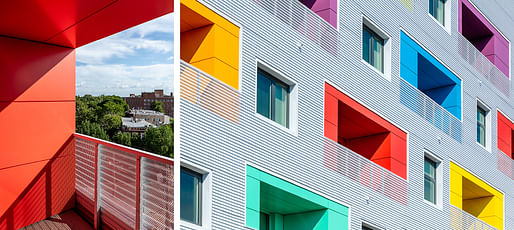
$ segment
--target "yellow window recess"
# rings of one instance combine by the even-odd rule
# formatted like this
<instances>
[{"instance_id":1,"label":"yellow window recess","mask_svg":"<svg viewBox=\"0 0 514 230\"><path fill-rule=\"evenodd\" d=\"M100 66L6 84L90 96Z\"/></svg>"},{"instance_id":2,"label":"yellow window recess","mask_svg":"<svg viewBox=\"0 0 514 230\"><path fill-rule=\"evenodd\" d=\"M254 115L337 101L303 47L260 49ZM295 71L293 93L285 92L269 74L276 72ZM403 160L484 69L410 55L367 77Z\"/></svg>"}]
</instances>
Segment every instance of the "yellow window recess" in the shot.
<instances>
[{"instance_id":1,"label":"yellow window recess","mask_svg":"<svg viewBox=\"0 0 514 230\"><path fill-rule=\"evenodd\" d=\"M227 20L202 4L194 0L181 0L181 59L196 67L234 88L239 90L239 32L240 28Z\"/></svg>"},{"instance_id":2,"label":"yellow window recess","mask_svg":"<svg viewBox=\"0 0 514 230\"><path fill-rule=\"evenodd\" d=\"M475 176L452 162L450 164L450 203L455 206L467 212L481 220L498 229L503 229L503 194Z\"/></svg>"}]
</instances>

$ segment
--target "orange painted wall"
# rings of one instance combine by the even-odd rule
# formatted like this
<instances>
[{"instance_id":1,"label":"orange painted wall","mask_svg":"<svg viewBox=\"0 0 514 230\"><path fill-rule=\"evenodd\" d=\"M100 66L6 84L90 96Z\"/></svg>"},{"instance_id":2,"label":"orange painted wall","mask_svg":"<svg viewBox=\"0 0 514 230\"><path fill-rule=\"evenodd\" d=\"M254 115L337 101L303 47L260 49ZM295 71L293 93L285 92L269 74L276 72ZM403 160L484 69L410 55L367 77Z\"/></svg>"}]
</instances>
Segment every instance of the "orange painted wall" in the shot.
<instances>
[{"instance_id":1,"label":"orange painted wall","mask_svg":"<svg viewBox=\"0 0 514 230\"><path fill-rule=\"evenodd\" d=\"M0 168L0 229L17 229L68 209L74 207L74 145L72 135L75 129L75 53L73 49L16 39L0 37L0 96L0 138L2 142Z\"/></svg>"},{"instance_id":2,"label":"orange painted wall","mask_svg":"<svg viewBox=\"0 0 514 230\"><path fill-rule=\"evenodd\" d=\"M514 159L513 150L513 138L514 124L506 117L501 113L499 111L497 114L497 127L498 131L497 135L498 143L498 149L499 149L510 157Z\"/></svg>"}]
</instances>

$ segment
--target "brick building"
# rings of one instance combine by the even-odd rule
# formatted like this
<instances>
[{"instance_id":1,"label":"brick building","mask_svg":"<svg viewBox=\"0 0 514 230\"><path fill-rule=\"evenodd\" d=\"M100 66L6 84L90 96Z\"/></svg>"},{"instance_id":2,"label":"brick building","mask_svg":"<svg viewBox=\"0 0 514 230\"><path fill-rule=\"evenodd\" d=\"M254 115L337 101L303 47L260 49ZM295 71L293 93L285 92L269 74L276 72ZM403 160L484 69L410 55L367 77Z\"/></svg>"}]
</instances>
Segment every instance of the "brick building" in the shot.
<instances>
[{"instance_id":1,"label":"brick building","mask_svg":"<svg viewBox=\"0 0 514 230\"><path fill-rule=\"evenodd\" d=\"M144 92L140 95L131 94L129 97L123 97L123 98L131 109L136 109L151 110L151 105L153 101L161 101L163 104L163 108L167 116L173 117L174 111L173 113L174 99L173 94L167 95L164 94L164 90L158 89L153 92Z\"/></svg>"}]
</instances>

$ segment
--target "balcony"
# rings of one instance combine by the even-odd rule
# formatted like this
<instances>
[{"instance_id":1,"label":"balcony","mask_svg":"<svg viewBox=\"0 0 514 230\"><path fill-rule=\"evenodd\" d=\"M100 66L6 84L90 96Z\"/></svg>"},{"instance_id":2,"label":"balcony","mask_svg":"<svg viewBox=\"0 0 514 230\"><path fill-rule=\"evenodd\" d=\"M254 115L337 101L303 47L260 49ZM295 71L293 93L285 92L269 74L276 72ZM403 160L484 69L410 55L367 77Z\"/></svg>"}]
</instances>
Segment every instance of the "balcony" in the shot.
<instances>
[{"instance_id":1,"label":"balcony","mask_svg":"<svg viewBox=\"0 0 514 230\"><path fill-rule=\"evenodd\" d=\"M400 79L400 102L408 108L420 116L451 137L459 142L462 142L462 122L456 117L424 93L403 79Z\"/></svg>"},{"instance_id":2,"label":"balcony","mask_svg":"<svg viewBox=\"0 0 514 230\"><path fill-rule=\"evenodd\" d=\"M255 3L285 23L290 26L313 42L321 47L333 56L338 56L338 33L336 28L301 2L298 0L254 0Z\"/></svg>"},{"instance_id":3,"label":"balcony","mask_svg":"<svg viewBox=\"0 0 514 230\"><path fill-rule=\"evenodd\" d=\"M180 78L181 98L221 117L236 124L239 122L239 91L215 78L199 69L184 61L181 61Z\"/></svg>"},{"instance_id":4,"label":"balcony","mask_svg":"<svg viewBox=\"0 0 514 230\"><path fill-rule=\"evenodd\" d=\"M86 226L82 226L85 221L96 229L173 229L174 198L173 173L173 160L150 153L126 147L80 134L74 134L75 146L75 207L70 211L65 212L29 226L26 228L59 229L68 229L73 226L79 226L83 229L90 229Z\"/></svg>"},{"instance_id":5,"label":"balcony","mask_svg":"<svg viewBox=\"0 0 514 230\"><path fill-rule=\"evenodd\" d=\"M407 194L408 184L406 180L387 169L379 165L344 146L326 137L324 139L324 165L330 169L348 178L390 198L404 205L407 205Z\"/></svg>"},{"instance_id":6,"label":"balcony","mask_svg":"<svg viewBox=\"0 0 514 230\"><path fill-rule=\"evenodd\" d=\"M498 169L506 175L514 180L514 160L510 158L507 154L498 149L497 153L498 157Z\"/></svg>"},{"instance_id":7,"label":"balcony","mask_svg":"<svg viewBox=\"0 0 514 230\"><path fill-rule=\"evenodd\" d=\"M489 225L483 221L468 213L452 205L450 205L450 225L451 229L459 230L466 229L474 229L479 230L477 229L486 230L493 230L497 229Z\"/></svg>"},{"instance_id":8,"label":"balcony","mask_svg":"<svg viewBox=\"0 0 514 230\"><path fill-rule=\"evenodd\" d=\"M510 81L508 76L507 76L500 70L481 52L469 41L461 34L457 32L459 46L458 51L461 57L468 63L472 66L480 73L493 85L503 94L508 97L510 96Z\"/></svg>"}]
</instances>

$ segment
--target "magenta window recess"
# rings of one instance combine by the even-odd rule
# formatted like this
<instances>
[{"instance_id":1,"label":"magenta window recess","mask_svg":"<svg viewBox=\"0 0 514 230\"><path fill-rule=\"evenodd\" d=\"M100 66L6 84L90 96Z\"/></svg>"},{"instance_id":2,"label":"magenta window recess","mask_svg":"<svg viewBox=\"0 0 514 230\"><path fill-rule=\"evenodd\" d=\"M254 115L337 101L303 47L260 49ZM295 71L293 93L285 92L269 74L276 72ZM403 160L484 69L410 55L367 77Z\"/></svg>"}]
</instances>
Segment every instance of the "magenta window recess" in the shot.
<instances>
[{"instance_id":1,"label":"magenta window recess","mask_svg":"<svg viewBox=\"0 0 514 230\"><path fill-rule=\"evenodd\" d=\"M509 43L493 25L467 0L459 0L459 32L468 40L503 73L509 78Z\"/></svg>"},{"instance_id":2,"label":"magenta window recess","mask_svg":"<svg viewBox=\"0 0 514 230\"><path fill-rule=\"evenodd\" d=\"M334 27L337 28L337 0L300 0L301 4L302 3L313 11Z\"/></svg>"}]
</instances>

